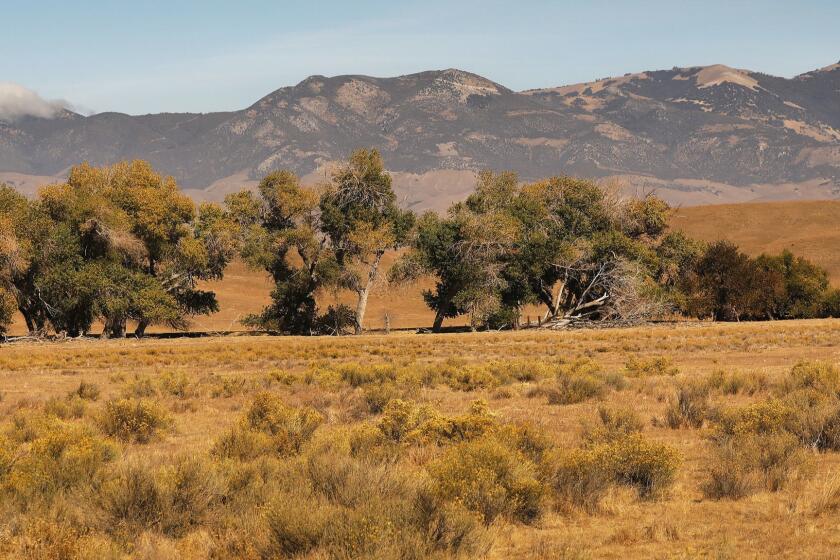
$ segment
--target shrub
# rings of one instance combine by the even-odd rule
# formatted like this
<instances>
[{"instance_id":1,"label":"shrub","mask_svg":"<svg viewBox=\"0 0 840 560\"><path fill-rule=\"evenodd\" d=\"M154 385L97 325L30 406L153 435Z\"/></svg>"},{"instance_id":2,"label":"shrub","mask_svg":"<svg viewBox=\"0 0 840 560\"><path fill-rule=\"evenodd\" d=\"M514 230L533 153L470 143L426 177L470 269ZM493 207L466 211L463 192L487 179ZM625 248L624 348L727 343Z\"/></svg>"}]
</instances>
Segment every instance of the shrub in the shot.
<instances>
[{"instance_id":1,"label":"shrub","mask_svg":"<svg viewBox=\"0 0 840 560\"><path fill-rule=\"evenodd\" d=\"M636 412L630 408L621 408L601 406L598 410L600 424L595 426L585 425L583 432L583 439L586 444L592 444L612 441L643 430L644 423Z\"/></svg>"},{"instance_id":2,"label":"shrub","mask_svg":"<svg viewBox=\"0 0 840 560\"><path fill-rule=\"evenodd\" d=\"M143 444L148 442L170 426L171 422L165 412L154 403L143 400L120 399L106 402L104 409L99 418L99 425L106 434L124 441Z\"/></svg>"},{"instance_id":3,"label":"shrub","mask_svg":"<svg viewBox=\"0 0 840 560\"><path fill-rule=\"evenodd\" d=\"M797 389L810 388L815 390L824 395L834 397L840 397L840 369L832 364L821 362L807 362L803 361L796 364L791 370L783 384L786 393Z\"/></svg>"},{"instance_id":4,"label":"shrub","mask_svg":"<svg viewBox=\"0 0 840 560\"><path fill-rule=\"evenodd\" d=\"M266 512L266 520L269 532L270 547L269 552L270 556L291 557L304 554L317 547L322 539L332 516L335 515L335 508L331 508L310 496L299 494L285 494L273 501Z\"/></svg>"},{"instance_id":5,"label":"shrub","mask_svg":"<svg viewBox=\"0 0 840 560\"><path fill-rule=\"evenodd\" d=\"M667 376L673 376L679 373L679 369L673 363L671 359L663 356L657 356L646 359L641 358L637 356L632 356L625 364L625 369L628 375L632 377Z\"/></svg>"},{"instance_id":6,"label":"shrub","mask_svg":"<svg viewBox=\"0 0 840 560\"><path fill-rule=\"evenodd\" d=\"M387 404L392 400L399 397L401 393L395 383L381 383L366 385L363 390L363 397L368 409L371 414L378 414L382 412Z\"/></svg>"},{"instance_id":7,"label":"shrub","mask_svg":"<svg viewBox=\"0 0 840 560\"><path fill-rule=\"evenodd\" d=\"M396 443L431 443L442 444L448 442L470 440L492 431L497 424L484 401L475 401L466 415L447 417L431 407L397 399L389 402L377 426L386 439Z\"/></svg>"},{"instance_id":8,"label":"shrub","mask_svg":"<svg viewBox=\"0 0 840 560\"><path fill-rule=\"evenodd\" d=\"M78 387L69 393L68 397L71 398L77 396L84 400L96 401L100 394L100 388L94 383L90 383L85 381L81 381Z\"/></svg>"},{"instance_id":9,"label":"shrub","mask_svg":"<svg viewBox=\"0 0 840 560\"><path fill-rule=\"evenodd\" d=\"M590 448L597 456L597 460L612 472L615 483L635 487L641 499L656 499L672 484L681 461L679 453L668 445L648 440L640 434L632 434L606 443L597 445Z\"/></svg>"},{"instance_id":10,"label":"shrub","mask_svg":"<svg viewBox=\"0 0 840 560\"><path fill-rule=\"evenodd\" d=\"M769 386L769 380L766 374L759 372L751 372L745 373L737 371L729 373L722 370L716 370L706 379L706 383L710 390L716 390L728 395L735 395L741 393L752 395L759 392L767 390Z\"/></svg>"},{"instance_id":11,"label":"shrub","mask_svg":"<svg viewBox=\"0 0 840 560\"><path fill-rule=\"evenodd\" d=\"M342 365L338 370L340 377L343 381L355 387L371 384L379 384L397 381L397 373L396 368L392 365L369 365L363 366L356 363Z\"/></svg>"},{"instance_id":12,"label":"shrub","mask_svg":"<svg viewBox=\"0 0 840 560\"><path fill-rule=\"evenodd\" d=\"M157 390L150 377L146 376L135 376L134 380L125 388L125 396L128 398L150 398L157 395Z\"/></svg>"},{"instance_id":13,"label":"shrub","mask_svg":"<svg viewBox=\"0 0 840 560\"><path fill-rule=\"evenodd\" d=\"M585 448L558 453L549 460L549 475L548 480L562 508L573 506L582 508L590 513L597 510L603 497L614 482L614 475L608 464L603 461L602 455L597 449Z\"/></svg>"},{"instance_id":14,"label":"shrub","mask_svg":"<svg viewBox=\"0 0 840 560\"><path fill-rule=\"evenodd\" d=\"M48 415L67 420L70 419L77 419L83 417L86 409L85 402L77 396L66 399L55 397L48 399L44 405L44 413Z\"/></svg>"},{"instance_id":15,"label":"shrub","mask_svg":"<svg viewBox=\"0 0 840 560\"><path fill-rule=\"evenodd\" d=\"M772 399L736 409L723 411L718 418L718 432L725 436L744 434L761 434L782 433L791 431L796 421L796 410L789 405L777 399Z\"/></svg>"},{"instance_id":16,"label":"shrub","mask_svg":"<svg viewBox=\"0 0 840 560\"><path fill-rule=\"evenodd\" d=\"M547 390L548 403L564 405L579 403L591 399L603 396L606 392L606 385L603 380L593 375L587 374L569 374L564 372L558 375L556 385Z\"/></svg>"},{"instance_id":17,"label":"shrub","mask_svg":"<svg viewBox=\"0 0 840 560\"><path fill-rule=\"evenodd\" d=\"M206 521L213 506L220 500L222 492L220 483L216 474L206 461L196 458L179 458L173 467L165 473L163 489L165 508L162 520L162 528L165 533L175 537L182 536L193 527L199 526Z\"/></svg>"},{"instance_id":18,"label":"shrub","mask_svg":"<svg viewBox=\"0 0 840 560\"><path fill-rule=\"evenodd\" d=\"M165 502L163 494L150 468L140 463L130 463L122 466L113 477L104 482L98 493L102 508L109 520L108 526L111 531L125 531L131 533L138 533L145 529L158 528L165 513Z\"/></svg>"},{"instance_id":19,"label":"shrub","mask_svg":"<svg viewBox=\"0 0 840 560\"><path fill-rule=\"evenodd\" d=\"M161 377L160 386L163 392L180 399L185 399L194 397L198 395L198 390L196 386L184 372L180 373L168 372Z\"/></svg>"},{"instance_id":20,"label":"shrub","mask_svg":"<svg viewBox=\"0 0 840 560\"><path fill-rule=\"evenodd\" d=\"M248 460L269 452L285 455L292 455L300 452L302 446L310 440L315 431L323 422L324 418L320 413L309 407L295 408L285 405L279 397L264 391L256 396L238 425L225 434L214 446L213 453L218 456Z\"/></svg>"},{"instance_id":21,"label":"shrub","mask_svg":"<svg viewBox=\"0 0 840 560\"><path fill-rule=\"evenodd\" d=\"M504 514L521 522L532 522L540 515L543 492L543 487L537 479L535 465L520 453L505 446L493 437L486 437L456 445L440 459L429 465L428 470L435 486L435 492L442 499L448 501L457 500L470 510L481 514L486 524L490 523L498 516Z\"/></svg>"},{"instance_id":22,"label":"shrub","mask_svg":"<svg viewBox=\"0 0 840 560\"><path fill-rule=\"evenodd\" d=\"M39 425L36 434L26 447L17 447L13 441L0 439L0 480L19 497L30 497L34 495L51 495L56 492L90 484L96 474L117 455L115 449L84 426L51 418L36 420Z\"/></svg>"},{"instance_id":23,"label":"shrub","mask_svg":"<svg viewBox=\"0 0 840 560\"><path fill-rule=\"evenodd\" d=\"M806 457L795 436L787 433L746 433L733 436L717 443L714 450L714 454L707 468L708 480L701 486L705 496L714 499L728 498L739 499L752 493L761 488L771 491L777 491L783 488L789 479L798 472L804 472Z\"/></svg>"},{"instance_id":24,"label":"shrub","mask_svg":"<svg viewBox=\"0 0 840 560\"><path fill-rule=\"evenodd\" d=\"M670 399L664 421L669 428L676 429L684 427L699 428L703 426L709 410L709 389L707 385L695 383L679 387L674 397Z\"/></svg>"}]
</instances>

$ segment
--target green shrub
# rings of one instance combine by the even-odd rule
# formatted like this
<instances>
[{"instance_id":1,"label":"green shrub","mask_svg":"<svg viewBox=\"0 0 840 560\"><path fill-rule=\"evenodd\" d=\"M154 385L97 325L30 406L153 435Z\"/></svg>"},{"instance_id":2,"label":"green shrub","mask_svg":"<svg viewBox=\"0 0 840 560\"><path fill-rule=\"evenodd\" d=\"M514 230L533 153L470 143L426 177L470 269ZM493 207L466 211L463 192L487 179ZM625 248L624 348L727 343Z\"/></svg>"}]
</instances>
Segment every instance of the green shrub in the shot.
<instances>
[{"instance_id":1,"label":"green shrub","mask_svg":"<svg viewBox=\"0 0 840 560\"><path fill-rule=\"evenodd\" d=\"M156 404L148 401L142 400L119 399L106 402L103 410L98 419L99 426L106 434L124 441L143 444L148 442L170 426L171 422L166 413Z\"/></svg>"},{"instance_id":2,"label":"green shrub","mask_svg":"<svg viewBox=\"0 0 840 560\"><path fill-rule=\"evenodd\" d=\"M468 509L481 514L486 524L503 514L521 522L532 522L541 514L544 490L536 475L536 468L524 455L504 445L491 436L458 444L428 467L437 494L442 500L460 502Z\"/></svg>"}]
</instances>

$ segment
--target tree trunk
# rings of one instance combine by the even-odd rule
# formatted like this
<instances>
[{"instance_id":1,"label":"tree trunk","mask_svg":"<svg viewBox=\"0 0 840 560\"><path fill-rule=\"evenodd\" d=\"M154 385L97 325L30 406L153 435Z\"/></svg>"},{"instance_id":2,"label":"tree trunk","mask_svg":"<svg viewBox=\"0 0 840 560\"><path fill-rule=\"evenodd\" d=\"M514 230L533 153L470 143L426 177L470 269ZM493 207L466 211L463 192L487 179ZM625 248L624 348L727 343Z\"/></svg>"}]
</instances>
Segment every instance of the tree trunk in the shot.
<instances>
[{"instance_id":1,"label":"tree trunk","mask_svg":"<svg viewBox=\"0 0 840 560\"><path fill-rule=\"evenodd\" d=\"M106 318L106 319L103 331L103 336L106 338L122 338L125 336L126 322L124 318L120 317L114 317L112 318Z\"/></svg>"},{"instance_id":2,"label":"tree trunk","mask_svg":"<svg viewBox=\"0 0 840 560\"><path fill-rule=\"evenodd\" d=\"M380 250L376 252L374 260L369 271L368 280L363 289L358 291L358 299L355 317L355 334L360 335L363 331L363 322L369 295L377 275L379 265L384 252Z\"/></svg>"},{"instance_id":3,"label":"tree trunk","mask_svg":"<svg viewBox=\"0 0 840 560\"><path fill-rule=\"evenodd\" d=\"M433 333L439 333L441 329L445 314L442 307L436 313L432 329Z\"/></svg>"},{"instance_id":4,"label":"tree trunk","mask_svg":"<svg viewBox=\"0 0 840 560\"><path fill-rule=\"evenodd\" d=\"M137 325L135 329L134 333L137 338L141 338L144 336L146 328L148 327L148 321L140 320Z\"/></svg>"}]
</instances>

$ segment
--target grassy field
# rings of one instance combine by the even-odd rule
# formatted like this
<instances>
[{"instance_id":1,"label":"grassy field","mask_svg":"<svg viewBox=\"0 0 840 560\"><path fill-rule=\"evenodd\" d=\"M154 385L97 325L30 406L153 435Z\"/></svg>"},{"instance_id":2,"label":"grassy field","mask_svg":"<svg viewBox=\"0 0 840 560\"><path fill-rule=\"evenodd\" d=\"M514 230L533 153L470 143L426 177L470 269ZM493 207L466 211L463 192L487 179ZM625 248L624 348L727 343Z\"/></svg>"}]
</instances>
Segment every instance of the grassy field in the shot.
<instances>
[{"instance_id":1,"label":"grassy field","mask_svg":"<svg viewBox=\"0 0 840 560\"><path fill-rule=\"evenodd\" d=\"M840 371L829 364L840 364L840 320L816 320L749 324L685 324L602 331L477 333L444 335L391 334L338 339L254 336L169 340L76 341L14 344L0 349L0 553L9 558L268 558L294 555L305 558L698 558L834 558L840 544L840 426Z\"/></svg>"}]
</instances>

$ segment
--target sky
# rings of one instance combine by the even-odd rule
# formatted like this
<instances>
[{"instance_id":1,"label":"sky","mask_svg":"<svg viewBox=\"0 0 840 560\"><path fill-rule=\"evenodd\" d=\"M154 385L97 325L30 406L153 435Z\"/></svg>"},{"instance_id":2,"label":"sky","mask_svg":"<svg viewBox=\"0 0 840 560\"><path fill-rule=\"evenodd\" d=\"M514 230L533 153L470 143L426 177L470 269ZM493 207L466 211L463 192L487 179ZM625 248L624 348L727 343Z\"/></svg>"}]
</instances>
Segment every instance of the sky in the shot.
<instances>
[{"instance_id":1,"label":"sky","mask_svg":"<svg viewBox=\"0 0 840 560\"><path fill-rule=\"evenodd\" d=\"M303 2L242 0L90 1L0 0L0 106L11 98L27 107L26 96L40 96L50 107L52 100L64 100L82 112L120 111L132 114L234 110L244 108L277 88L296 84L310 75L360 74L386 76L454 67L480 74L515 90L571 84L632 72L720 63L788 77L840 61L840 0L703 0L521 1L469 0L327 0Z\"/></svg>"}]
</instances>

